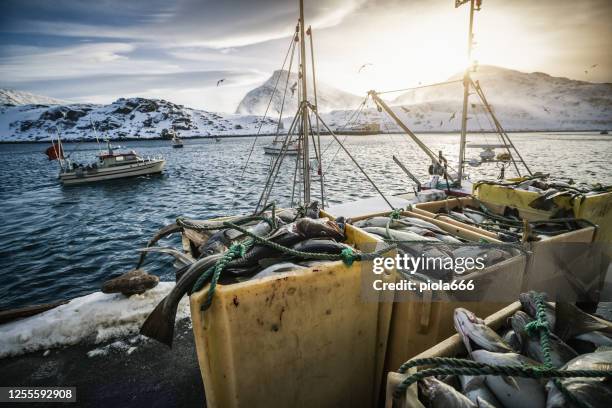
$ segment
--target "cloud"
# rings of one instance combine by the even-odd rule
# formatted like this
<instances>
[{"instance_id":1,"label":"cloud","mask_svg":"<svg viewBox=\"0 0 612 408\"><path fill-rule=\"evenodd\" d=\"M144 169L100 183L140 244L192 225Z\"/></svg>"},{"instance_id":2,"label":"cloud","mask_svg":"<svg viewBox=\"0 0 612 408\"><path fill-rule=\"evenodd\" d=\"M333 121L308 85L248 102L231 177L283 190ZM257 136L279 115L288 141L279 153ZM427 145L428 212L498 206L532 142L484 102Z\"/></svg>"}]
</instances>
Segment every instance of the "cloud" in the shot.
<instances>
[{"instance_id":1,"label":"cloud","mask_svg":"<svg viewBox=\"0 0 612 408\"><path fill-rule=\"evenodd\" d=\"M6 7L8 11L2 18L2 32L30 33L79 37L123 38L141 42L146 41L168 46L204 46L218 48L241 46L277 39L290 35L297 21L298 13L297 1L275 0L234 0L218 1L184 0L177 1L168 6L167 2L115 1L84 2L92 7L85 7L82 2L59 0L52 2L28 1L22 2L7 0ZM314 0L307 3L307 23L319 28L329 27L337 24L365 3L366 0ZM30 13L34 2L38 8L35 13Z\"/></svg>"}]
</instances>

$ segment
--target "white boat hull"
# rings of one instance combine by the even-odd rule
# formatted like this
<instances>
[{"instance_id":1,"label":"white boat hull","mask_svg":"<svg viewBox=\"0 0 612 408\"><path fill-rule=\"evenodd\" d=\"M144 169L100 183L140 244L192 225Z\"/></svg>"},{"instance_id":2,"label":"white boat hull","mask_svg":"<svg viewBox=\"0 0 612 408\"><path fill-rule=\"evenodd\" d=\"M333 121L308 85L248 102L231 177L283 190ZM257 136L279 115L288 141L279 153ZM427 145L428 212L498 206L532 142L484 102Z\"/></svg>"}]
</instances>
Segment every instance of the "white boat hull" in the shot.
<instances>
[{"instance_id":1,"label":"white boat hull","mask_svg":"<svg viewBox=\"0 0 612 408\"><path fill-rule=\"evenodd\" d=\"M281 154L282 149L282 145L280 146L274 145L270 145L268 146L264 146L264 150L265 154L277 155ZM297 147L295 146L290 146L285 149L285 154L290 155L297 155L299 151Z\"/></svg>"},{"instance_id":2,"label":"white boat hull","mask_svg":"<svg viewBox=\"0 0 612 408\"><path fill-rule=\"evenodd\" d=\"M101 181L138 176L160 173L165 165L165 160L159 159L157 160L152 160L121 166L93 169L80 169L76 171L60 173L59 180L65 185L73 185Z\"/></svg>"}]
</instances>

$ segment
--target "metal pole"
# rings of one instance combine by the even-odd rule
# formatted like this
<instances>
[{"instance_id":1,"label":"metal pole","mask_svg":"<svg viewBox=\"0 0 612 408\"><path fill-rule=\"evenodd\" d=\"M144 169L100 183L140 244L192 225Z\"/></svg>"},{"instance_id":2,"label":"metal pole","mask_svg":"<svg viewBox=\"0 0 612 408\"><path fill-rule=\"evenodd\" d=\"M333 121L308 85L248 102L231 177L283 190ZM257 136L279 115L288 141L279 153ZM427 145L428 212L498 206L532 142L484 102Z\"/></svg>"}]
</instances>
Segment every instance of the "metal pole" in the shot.
<instances>
[{"instance_id":1,"label":"metal pole","mask_svg":"<svg viewBox=\"0 0 612 408\"><path fill-rule=\"evenodd\" d=\"M473 40L473 24L475 0L470 0L469 26L468 39L468 65L465 71L463 82L464 90L462 112L461 132L458 171L458 186L461 187L461 183L464 175L465 151L467 128L467 114L469 94L471 80L470 76L471 62L471 56Z\"/></svg>"},{"instance_id":2,"label":"metal pole","mask_svg":"<svg viewBox=\"0 0 612 408\"><path fill-rule=\"evenodd\" d=\"M305 38L305 30L304 9L303 0L299 0L300 16L300 46L302 95L302 143L303 165L304 205L308 205L310 202L310 190L309 147L308 134L309 136L308 118L307 91L307 83L306 79L307 73L306 65Z\"/></svg>"},{"instance_id":3,"label":"metal pole","mask_svg":"<svg viewBox=\"0 0 612 408\"><path fill-rule=\"evenodd\" d=\"M368 93L373 99L375 103L387 112L387 113L406 134L425 152L432 161L434 163L439 166L442 166L442 164L434 153L405 125L395 113L378 95L375 91L369 91ZM448 175L450 179L453 180L452 176Z\"/></svg>"},{"instance_id":4,"label":"metal pole","mask_svg":"<svg viewBox=\"0 0 612 408\"><path fill-rule=\"evenodd\" d=\"M324 183L323 176L322 159L320 139L320 129L318 116L314 115L316 116L316 125L317 141L318 149L315 146L315 150L318 150L318 172L320 177L321 208L324 209L325 208L324 197ZM312 70L313 90L314 94L314 104L315 110L318 110L317 90L316 83L315 63L314 54L313 40L312 29L310 25L306 33L309 35L310 43L311 58Z\"/></svg>"}]
</instances>

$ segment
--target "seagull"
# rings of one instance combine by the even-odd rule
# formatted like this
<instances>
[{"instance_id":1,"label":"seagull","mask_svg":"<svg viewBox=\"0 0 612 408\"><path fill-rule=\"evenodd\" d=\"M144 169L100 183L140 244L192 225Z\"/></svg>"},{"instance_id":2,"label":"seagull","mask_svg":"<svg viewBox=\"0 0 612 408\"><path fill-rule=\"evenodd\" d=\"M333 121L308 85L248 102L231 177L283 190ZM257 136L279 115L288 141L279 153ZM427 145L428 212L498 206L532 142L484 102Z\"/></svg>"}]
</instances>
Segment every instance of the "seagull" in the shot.
<instances>
[{"instance_id":1,"label":"seagull","mask_svg":"<svg viewBox=\"0 0 612 408\"><path fill-rule=\"evenodd\" d=\"M297 82L295 82L290 88L292 96L293 97L297 87Z\"/></svg>"},{"instance_id":2,"label":"seagull","mask_svg":"<svg viewBox=\"0 0 612 408\"><path fill-rule=\"evenodd\" d=\"M218 87L221 83L225 81L225 79L221 79L217 81L216 86Z\"/></svg>"},{"instance_id":3,"label":"seagull","mask_svg":"<svg viewBox=\"0 0 612 408\"><path fill-rule=\"evenodd\" d=\"M584 72L586 76L588 74L588 70L586 70Z\"/></svg>"},{"instance_id":4,"label":"seagull","mask_svg":"<svg viewBox=\"0 0 612 408\"><path fill-rule=\"evenodd\" d=\"M599 65L597 64L595 64L591 66L591 68L595 68Z\"/></svg>"},{"instance_id":5,"label":"seagull","mask_svg":"<svg viewBox=\"0 0 612 408\"><path fill-rule=\"evenodd\" d=\"M368 63L363 64L358 70L358 73L360 73L365 67L373 65L374 64Z\"/></svg>"},{"instance_id":6,"label":"seagull","mask_svg":"<svg viewBox=\"0 0 612 408\"><path fill-rule=\"evenodd\" d=\"M455 118L456 114L456 112L453 112L450 118L449 117L449 122Z\"/></svg>"},{"instance_id":7,"label":"seagull","mask_svg":"<svg viewBox=\"0 0 612 408\"><path fill-rule=\"evenodd\" d=\"M546 107L544 107L542 108L546 111L546 112L550 114L549 108L548 110Z\"/></svg>"}]
</instances>

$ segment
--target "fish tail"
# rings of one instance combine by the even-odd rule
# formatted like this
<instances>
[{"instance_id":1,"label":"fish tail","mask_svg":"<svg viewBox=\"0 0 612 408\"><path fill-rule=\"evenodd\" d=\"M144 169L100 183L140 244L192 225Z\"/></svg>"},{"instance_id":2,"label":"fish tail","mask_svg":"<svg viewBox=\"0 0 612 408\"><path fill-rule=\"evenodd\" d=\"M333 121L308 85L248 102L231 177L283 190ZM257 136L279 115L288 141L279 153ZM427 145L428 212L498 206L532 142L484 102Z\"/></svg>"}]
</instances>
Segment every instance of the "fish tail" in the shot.
<instances>
[{"instance_id":1,"label":"fish tail","mask_svg":"<svg viewBox=\"0 0 612 408\"><path fill-rule=\"evenodd\" d=\"M176 306L169 310L166 307L166 298L164 298L149 315L143 324L140 329L140 334L158 341L172 347L176 314L177 310Z\"/></svg>"}]
</instances>

